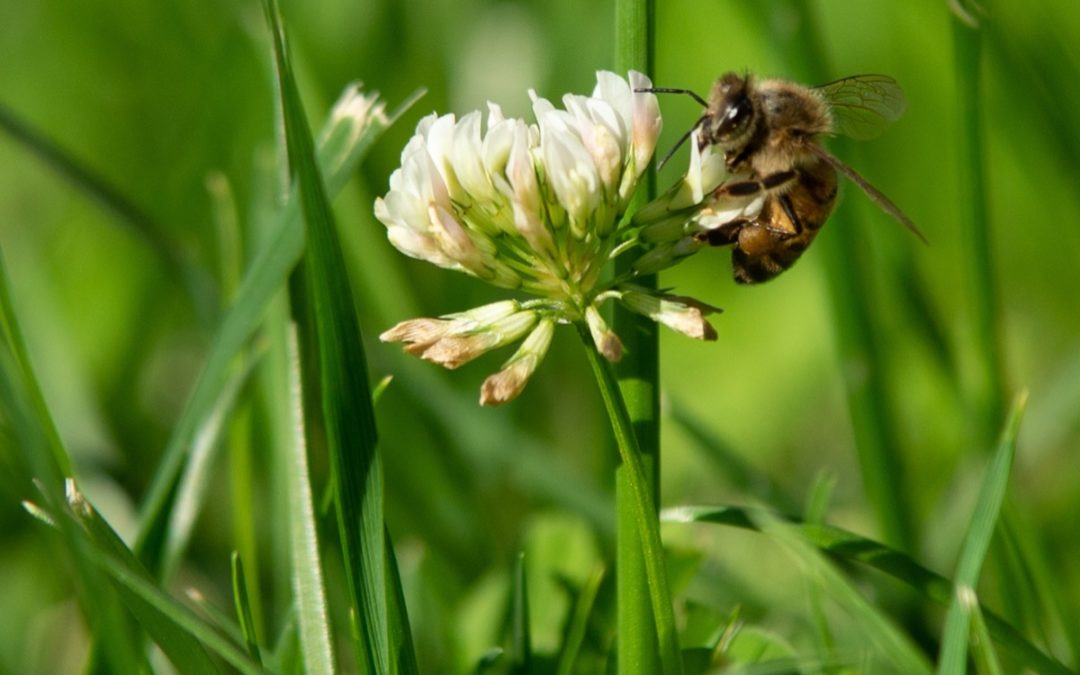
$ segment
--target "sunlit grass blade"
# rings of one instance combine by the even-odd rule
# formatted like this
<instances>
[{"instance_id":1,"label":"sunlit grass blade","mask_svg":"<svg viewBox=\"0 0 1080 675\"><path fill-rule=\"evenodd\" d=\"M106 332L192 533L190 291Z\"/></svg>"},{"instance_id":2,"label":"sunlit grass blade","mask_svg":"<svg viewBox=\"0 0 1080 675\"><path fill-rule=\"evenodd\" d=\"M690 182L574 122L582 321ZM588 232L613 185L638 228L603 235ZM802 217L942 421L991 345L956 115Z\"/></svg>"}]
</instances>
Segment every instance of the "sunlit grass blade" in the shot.
<instances>
[{"instance_id":1,"label":"sunlit grass blade","mask_svg":"<svg viewBox=\"0 0 1080 675\"><path fill-rule=\"evenodd\" d=\"M972 518L961 549L954 580L954 595L947 614L937 673L941 675L957 675L966 672L971 615L977 608L976 588L984 560L996 528L1004 500L1015 453L1016 440L1027 397L1026 392L1018 396L991 463L984 478Z\"/></svg>"},{"instance_id":2,"label":"sunlit grass blade","mask_svg":"<svg viewBox=\"0 0 1080 675\"><path fill-rule=\"evenodd\" d=\"M953 599L953 585L950 580L922 566L906 554L880 543L832 526L791 521L799 530L801 537L824 553L841 560L856 562L884 573L912 587L923 596L946 608ZM1028 641L1014 626L998 615L984 610L983 614L991 637L1017 659L1043 675L1069 675L1072 671ZM662 517L667 522L695 522L712 523L754 530L760 529L753 517L754 509L723 506L683 506L664 510Z\"/></svg>"},{"instance_id":3,"label":"sunlit grass blade","mask_svg":"<svg viewBox=\"0 0 1080 675\"><path fill-rule=\"evenodd\" d=\"M221 321L193 390L174 428L153 481L142 505L136 551L151 570L160 570L163 534L177 479L183 468L195 439L216 406L229 375L231 365L260 324L270 302L284 285L289 274L299 261L304 249L304 233L298 200L292 195L280 212L277 222L240 283L235 300ZM330 195L339 192L375 139L403 112L402 108L388 115L383 114L380 105L371 101L371 110L359 118L354 109L361 96L354 86L350 86L342 96L320 134L321 144L320 153L326 168L326 184Z\"/></svg>"},{"instance_id":4,"label":"sunlit grass blade","mask_svg":"<svg viewBox=\"0 0 1080 675\"><path fill-rule=\"evenodd\" d=\"M231 570L234 604L241 631L249 654L256 664L262 665L261 657L258 640L255 630L252 610L247 591L247 583L241 558L238 553L234 551L231 557Z\"/></svg>"},{"instance_id":5,"label":"sunlit grass blade","mask_svg":"<svg viewBox=\"0 0 1080 675\"><path fill-rule=\"evenodd\" d=\"M307 455L300 380L298 348L294 332L288 340L290 354L286 377L288 394L285 409L277 411L287 420L291 432L287 450L290 456L291 464L288 471L289 521L292 587L297 607L298 635L306 673L332 675L337 672L333 652L333 634L327 611L326 589L323 577L320 550Z\"/></svg>"},{"instance_id":6,"label":"sunlit grass blade","mask_svg":"<svg viewBox=\"0 0 1080 675\"><path fill-rule=\"evenodd\" d=\"M277 77L281 95L289 163L299 191L308 243L304 266L306 295L310 307L314 345L301 344L301 348L314 349L318 359L318 373L304 382L318 382L321 392L321 414L335 487L334 497L342 555L353 608L359 614L361 634L359 656L368 673L391 673L387 598L385 537L383 515L383 475L376 448L377 436L366 362L350 284L333 217L316 160L315 150L292 71L276 1L267 0L265 4L273 41Z\"/></svg>"},{"instance_id":7,"label":"sunlit grass blade","mask_svg":"<svg viewBox=\"0 0 1080 675\"><path fill-rule=\"evenodd\" d=\"M586 636L589 620L592 614L604 575L604 569L600 566L586 580L577 595L570 621L562 646L557 669L557 675L572 675L577 665L577 660Z\"/></svg>"},{"instance_id":8,"label":"sunlit grass blade","mask_svg":"<svg viewBox=\"0 0 1080 675\"><path fill-rule=\"evenodd\" d=\"M511 609L511 628L510 671L515 675L526 675L532 672L532 653L528 593L524 553L519 553L514 567Z\"/></svg>"}]
</instances>

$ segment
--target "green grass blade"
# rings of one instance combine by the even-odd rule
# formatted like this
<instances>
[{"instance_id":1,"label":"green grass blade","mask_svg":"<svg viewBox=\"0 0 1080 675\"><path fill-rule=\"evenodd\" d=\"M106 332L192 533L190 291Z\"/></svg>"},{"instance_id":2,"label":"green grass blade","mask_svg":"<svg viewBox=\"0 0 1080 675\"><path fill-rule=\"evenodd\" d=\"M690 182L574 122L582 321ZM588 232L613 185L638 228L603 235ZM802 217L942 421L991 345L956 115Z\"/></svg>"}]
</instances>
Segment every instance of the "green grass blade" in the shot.
<instances>
[{"instance_id":1,"label":"green grass blade","mask_svg":"<svg viewBox=\"0 0 1080 675\"><path fill-rule=\"evenodd\" d=\"M326 591L324 582L305 438L298 355L294 334L289 341L290 363L287 376L289 396L286 409L277 411L288 420L291 433L291 441L288 445L291 463L288 475L290 549L292 560L292 586L297 607L298 635L306 673L332 675L337 672L333 650L333 635L327 611Z\"/></svg>"},{"instance_id":2,"label":"green grass blade","mask_svg":"<svg viewBox=\"0 0 1080 675\"><path fill-rule=\"evenodd\" d=\"M859 563L888 575L912 587L926 598L944 607L948 606L953 597L953 585L950 580L923 567L907 555L895 549L836 527L791 521L798 527L803 538L824 553L841 560ZM1017 629L1000 616L984 610L983 614L991 637L1020 661L1029 665L1031 669L1044 675L1069 675L1072 671L1028 641ZM722 506L683 506L665 510L663 519L670 522L699 522L719 524L753 530L759 529L752 515L753 509Z\"/></svg>"},{"instance_id":3,"label":"green grass blade","mask_svg":"<svg viewBox=\"0 0 1080 675\"><path fill-rule=\"evenodd\" d=\"M419 672L401 578L393 545L388 529L385 529L385 548L387 555L387 588L389 631L389 642L392 658L391 666L396 669L397 675L418 675Z\"/></svg>"},{"instance_id":4,"label":"green grass blade","mask_svg":"<svg viewBox=\"0 0 1080 675\"><path fill-rule=\"evenodd\" d=\"M588 625L604 575L604 568L598 568L588 578L578 594L574 607L567 633L562 646L556 675L573 675L577 664L577 659L585 639Z\"/></svg>"},{"instance_id":5,"label":"green grass blade","mask_svg":"<svg viewBox=\"0 0 1080 675\"><path fill-rule=\"evenodd\" d=\"M955 591L947 614L937 673L941 675L957 675L966 672L971 616L978 603L975 591L985 557L998 522L1005 496L1015 453L1016 439L1026 402L1027 394L1022 392L1017 398L992 461L984 478L971 522L962 546L955 576Z\"/></svg>"},{"instance_id":6,"label":"green grass blade","mask_svg":"<svg viewBox=\"0 0 1080 675\"><path fill-rule=\"evenodd\" d=\"M308 242L305 264L305 286L317 356L322 415L335 488L334 495L342 554L353 607L358 614L361 637L358 653L368 673L390 673L390 660L384 531L382 469L376 450L377 437L366 362L350 284L338 236L315 155L315 150L292 71L276 1L267 0L265 6L272 35L277 74L281 97L290 167L296 176Z\"/></svg>"},{"instance_id":7,"label":"green grass blade","mask_svg":"<svg viewBox=\"0 0 1080 675\"><path fill-rule=\"evenodd\" d=\"M511 610L511 627L510 672L514 675L527 675L533 671L528 595L525 561L524 553L519 553L514 568Z\"/></svg>"},{"instance_id":8,"label":"green grass blade","mask_svg":"<svg viewBox=\"0 0 1080 675\"><path fill-rule=\"evenodd\" d=\"M289 274L299 261L304 249L304 233L298 200L293 195L286 203L272 232L244 276L232 305L219 324L205 363L171 436L142 507L135 549L150 569L159 571L162 555L163 532L169 516L175 486L195 439L220 398L233 362L258 327L271 301L283 286ZM321 132L320 156L326 169L327 188L332 195L339 192L372 143L402 113L403 107L386 116L378 106L361 119L351 112L348 103L356 103L358 94L355 86L349 86Z\"/></svg>"},{"instance_id":9,"label":"green grass blade","mask_svg":"<svg viewBox=\"0 0 1080 675\"><path fill-rule=\"evenodd\" d=\"M249 655L257 664L262 665L262 661L257 636L255 630L253 614L247 590L247 581L245 577L242 561L238 553L234 551L231 556L231 565L232 585L235 609L242 633Z\"/></svg>"}]
</instances>

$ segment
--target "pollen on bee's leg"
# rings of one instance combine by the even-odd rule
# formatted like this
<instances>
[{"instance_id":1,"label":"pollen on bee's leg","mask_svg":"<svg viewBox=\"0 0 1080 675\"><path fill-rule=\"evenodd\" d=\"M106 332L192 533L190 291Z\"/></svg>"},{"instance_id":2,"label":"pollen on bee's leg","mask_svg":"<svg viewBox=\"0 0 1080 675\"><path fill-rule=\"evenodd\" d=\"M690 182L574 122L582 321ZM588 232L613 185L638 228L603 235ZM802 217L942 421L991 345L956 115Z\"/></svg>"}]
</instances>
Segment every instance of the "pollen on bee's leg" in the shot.
<instances>
[{"instance_id":1,"label":"pollen on bee's leg","mask_svg":"<svg viewBox=\"0 0 1080 675\"><path fill-rule=\"evenodd\" d=\"M738 233L738 249L750 257L756 257L764 254L772 250L774 243L774 237L765 226L757 225L751 225L742 228Z\"/></svg>"}]
</instances>

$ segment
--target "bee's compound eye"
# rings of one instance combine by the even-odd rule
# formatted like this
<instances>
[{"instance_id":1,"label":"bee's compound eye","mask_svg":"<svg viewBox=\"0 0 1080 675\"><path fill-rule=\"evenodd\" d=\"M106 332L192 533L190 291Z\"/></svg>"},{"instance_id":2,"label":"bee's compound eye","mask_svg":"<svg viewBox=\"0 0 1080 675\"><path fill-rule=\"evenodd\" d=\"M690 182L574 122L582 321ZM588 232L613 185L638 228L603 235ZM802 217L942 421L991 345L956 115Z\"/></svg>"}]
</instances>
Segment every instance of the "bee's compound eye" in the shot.
<instances>
[{"instance_id":1,"label":"bee's compound eye","mask_svg":"<svg viewBox=\"0 0 1080 675\"><path fill-rule=\"evenodd\" d=\"M723 116L719 129L720 133L725 135L739 133L749 121L752 115L752 107L750 101L745 98L741 98L728 106Z\"/></svg>"}]
</instances>

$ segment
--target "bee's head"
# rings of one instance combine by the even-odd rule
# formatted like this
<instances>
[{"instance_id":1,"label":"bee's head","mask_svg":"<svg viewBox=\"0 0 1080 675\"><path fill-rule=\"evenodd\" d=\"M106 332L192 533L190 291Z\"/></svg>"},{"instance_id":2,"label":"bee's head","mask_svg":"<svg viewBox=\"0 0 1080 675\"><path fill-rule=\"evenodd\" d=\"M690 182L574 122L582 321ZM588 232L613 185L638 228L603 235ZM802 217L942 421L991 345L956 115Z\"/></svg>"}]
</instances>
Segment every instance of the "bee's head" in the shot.
<instances>
[{"instance_id":1,"label":"bee's head","mask_svg":"<svg viewBox=\"0 0 1080 675\"><path fill-rule=\"evenodd\" d=\"M756 117L753 101L750 94L751 84L749 76L740 76L730 71L717 80L711 91L705 115L702 120L699 144L702 148L708 145L716 144L727 150L736 148L749 142Z\"/></svg>"}]
</instances>

